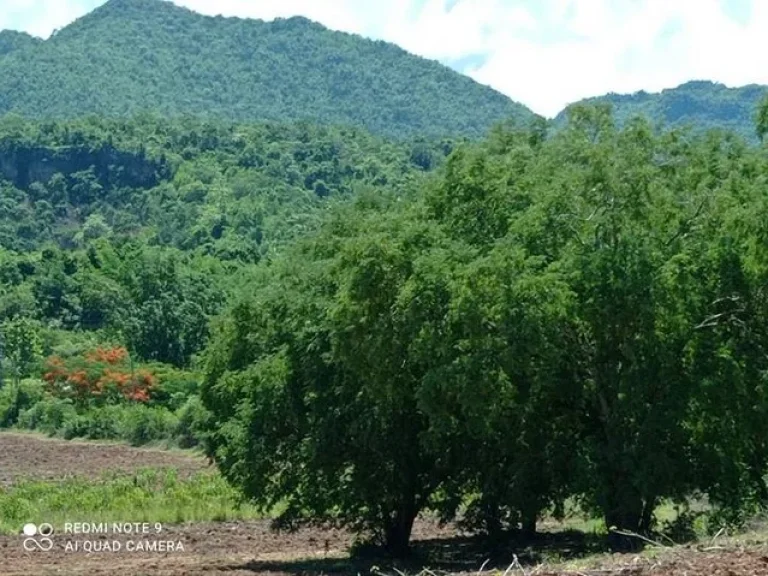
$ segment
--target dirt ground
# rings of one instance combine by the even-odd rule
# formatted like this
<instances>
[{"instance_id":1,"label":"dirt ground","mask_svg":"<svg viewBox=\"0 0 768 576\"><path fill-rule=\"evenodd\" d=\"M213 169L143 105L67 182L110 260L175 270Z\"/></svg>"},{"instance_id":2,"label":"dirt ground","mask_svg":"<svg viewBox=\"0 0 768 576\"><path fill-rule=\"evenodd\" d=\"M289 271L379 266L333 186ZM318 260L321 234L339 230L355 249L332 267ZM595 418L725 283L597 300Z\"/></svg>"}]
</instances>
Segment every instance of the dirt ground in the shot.
<instances>
[{"instance_id":1,"label":"dirt ground","mask_svg":"<svg viewBox=\"0 0 768 576\"><path fill-rule=\"evenodd\" d=\"M9 576L52 575L113 576L117 575L198 576L303 576L372 574L398 576L398 572L424 576L451 575L602 576L768 576L768 549L730 549L706 552L694 548L665 550L655 559L634 555L617 555L604 558L596 567L568 569L516 563L507 559L484 564L478 560L472 569L437 564L397 566L381 561L352 563L344 553L351 540L348 535L337 531L304 531L297 534L273 534L265 521L244 523L210 523L168 527L160 536L132 537L134 541L144 539L165 539L183 544L184 550L171 552L126 551L130 537L107 535L94 536L54 535L54 550L26 552L22 545L23 537L0 537L0 574ZM65 551L66 543L87 539L99 542L120 542L122 551L83 552ZM422 523L417 527L416 544L432 541L436 534L432 525ZM446 534L444 544L450 546L451 538Z\"/></svg>"},{"instance_id":2,"label":"dirt ground","mask_svg":"<svg viewBox=\"0 0 768 576\"><path fill-rule=\"evenodd\" d=\"M414 538L415 560L409 565L398 565L386 560L350 561L347 551L352 539L348 533L336 530L306 530L291 534L271 532L268 521L207 523L167 526L157 535L151 527L149 533L128 535L111 533L91 534L54 534L51 538L54 547L49 551L24 549L24 536L0 536L0 575L15 576L45 575L120 576L148 575L157 576L208 575L247 576L304 576L369 574L378 576L403 574L435 576L444 574L514 576L768 576L768 548L754 545L750 547L668 548L655 555L605 555L588 567L570 568L548 566L539 563L525 550L508 549L485 561L487 551L478 549L474 540L427 520L420 520L415 527ZM149 466L174 466L187 473L207 468L206 460L185 453L137 449L124 446L59 441L32 435L0 433L0 481L8 485L22 477L55 478L71 474L95 474L116 469L127 471ZM143 542L172 542L174 549L139 550ZM557 541L559 549L566 549L565 542ZM83 546L92 547L90 554Z\"/></svg>"},{"instance_id":3,"label":"dirt ground","mask_svg":"<svg viewBox=\"0 0 768 576\"><path fill-rule=\"evenodd\" d=\"M39 480L58 479L73 475L91 477L96 477L107 471L132 472L144 467L177 469L182 477L209 468L206 459L186 452L155 449L135 448L117 444L76 441L64 441L35 434L2 432L0 436L0 486L9 485L23 478Z\"/></svg>"}]
</instances>

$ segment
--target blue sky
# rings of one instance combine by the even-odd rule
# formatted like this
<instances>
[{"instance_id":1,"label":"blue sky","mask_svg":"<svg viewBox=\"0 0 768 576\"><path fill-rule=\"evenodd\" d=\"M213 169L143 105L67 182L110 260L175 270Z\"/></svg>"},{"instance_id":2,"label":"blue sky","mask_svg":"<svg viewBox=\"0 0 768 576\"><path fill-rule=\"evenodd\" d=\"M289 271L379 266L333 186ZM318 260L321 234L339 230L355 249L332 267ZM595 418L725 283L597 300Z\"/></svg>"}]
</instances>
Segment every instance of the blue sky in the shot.
<instances>
[{"instance_id":1,"label":"blue sky","mask_svg":"<svg viewBox=\"0 0 768 576\"><path fill-rule=\"evenodd\" d=\"M209 15L219 14L268 19L302 14L331 28L395 42L411 52L443 62L500 91L544 115L553 116L569 102L608 92L656 91L694 79L712 79L733 87L751 83L768 84L768 0L173 0L178 4ZM0 27L22 30L44 37L105 2L101 0L1 0Z\"/></svg>"}]
</instances>

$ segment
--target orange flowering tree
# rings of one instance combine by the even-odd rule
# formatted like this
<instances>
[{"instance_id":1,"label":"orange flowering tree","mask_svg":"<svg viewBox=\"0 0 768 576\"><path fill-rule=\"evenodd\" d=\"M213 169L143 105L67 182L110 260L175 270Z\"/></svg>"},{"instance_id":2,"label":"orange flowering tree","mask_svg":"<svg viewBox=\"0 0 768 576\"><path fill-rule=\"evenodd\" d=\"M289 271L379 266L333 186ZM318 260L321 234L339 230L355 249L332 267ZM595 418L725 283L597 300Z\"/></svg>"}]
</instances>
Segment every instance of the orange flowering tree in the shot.
<instances>
[{"instance_id":1,"label":"orange flowering tree","mask_svg":"<svg viewBox=\"0 0 768 576\"><path fill-rule=\"evenodd\" d=\"M140 402L148 402L155 383L155 376L146 369L133 370L127 350L121 346L111 348L98 348L77 356L64 359L58 356L52 356L47 359L43 378L47 383L50 392L58 397L72 398L78 405L95 405L112 404L125 401Z\"/></svg>"}]
</instances>

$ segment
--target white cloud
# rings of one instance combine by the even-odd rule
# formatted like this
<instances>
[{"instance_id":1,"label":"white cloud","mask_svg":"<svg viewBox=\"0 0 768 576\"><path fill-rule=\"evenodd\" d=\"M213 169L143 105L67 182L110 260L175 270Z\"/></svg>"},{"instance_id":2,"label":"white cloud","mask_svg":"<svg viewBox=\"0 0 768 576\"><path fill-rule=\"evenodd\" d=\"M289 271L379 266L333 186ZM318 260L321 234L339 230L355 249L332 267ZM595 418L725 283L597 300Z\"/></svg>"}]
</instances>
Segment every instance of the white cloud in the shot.
<instances>
[{"instance_id":1,"label":"white cloud","mask_svg":"<svg viewBox=\"0 0 768 576\"><path fill-rule=\"evenodd\" d=\"M335 29L393 41L413 53L447 62L459 61L464 57L485 54L484 62L465 72L543 114L553 116L569 102L608 92L657 91L693 79L710 79L734 86L752 83L768 83L768 0L459 0L455 2L435 0L173 0L177 3L202 13L268 19L302 15ZM14 25L44 36L103 0L3 0L0 27ZM736 20L727 16L724 7L733 8L738 2L752 4L750 18Z\"/></svg>"},{"instance_id":2,"label":"white cloud","mask_svg":"<svg viewBox=\"0 0 768 576\"><path fill-rule=\"evenodd\" d=\"M559 42L520 39L500 31L495 36L489 59L480 67L468 73L479 81L491 85L545 115L554 115L569 102L611 91L625 93L639 90L656 91L694 79L710 79L734 86L752 83L768 83L768 3L754 1L750 22L744 26L725 16L718 0L584 0L573 3L573 15L554 24L561 38L567 38L571 32L581 35L583 39L569 39Z\"/></svg>"},{"instance_id":3,"label":"white cloud","mask_svg":"<svg viewBox=\"0 0 768 576\"><path fill-rule=\"evenodd\" d=\"M92 0L0 0L2 7L0 11L0 29L8 28L18 30L22 30L39 37L48 37L53 30L64 27L75 19L85 14L95 5L100 2Z\"/></svg>"}]
</instances>

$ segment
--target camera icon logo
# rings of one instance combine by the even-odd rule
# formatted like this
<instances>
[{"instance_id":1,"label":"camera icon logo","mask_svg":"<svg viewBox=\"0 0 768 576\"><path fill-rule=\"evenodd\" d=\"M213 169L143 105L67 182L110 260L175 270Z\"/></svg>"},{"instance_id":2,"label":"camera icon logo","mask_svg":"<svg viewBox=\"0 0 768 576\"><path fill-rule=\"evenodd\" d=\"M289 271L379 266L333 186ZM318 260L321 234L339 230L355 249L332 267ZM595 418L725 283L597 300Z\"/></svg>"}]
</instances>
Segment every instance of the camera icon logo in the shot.
<instances>
[{"instance_id":1,"label":"camera icon logo","mask_svg":"<svg viewBox=\"0 0 768 576\"><path fill-rule=\"evenodd\" d=\"M45 552L50 551L54 545L51 537L54 533L54 527L49 523L43 523L38 526L32 523L24 524L22 532L26 537L23 542L23 546L26 551L34 551L39 550Z\"/></svg>"}]
</instances>

